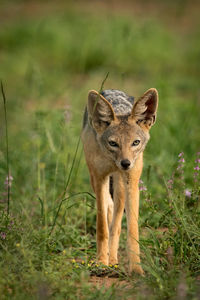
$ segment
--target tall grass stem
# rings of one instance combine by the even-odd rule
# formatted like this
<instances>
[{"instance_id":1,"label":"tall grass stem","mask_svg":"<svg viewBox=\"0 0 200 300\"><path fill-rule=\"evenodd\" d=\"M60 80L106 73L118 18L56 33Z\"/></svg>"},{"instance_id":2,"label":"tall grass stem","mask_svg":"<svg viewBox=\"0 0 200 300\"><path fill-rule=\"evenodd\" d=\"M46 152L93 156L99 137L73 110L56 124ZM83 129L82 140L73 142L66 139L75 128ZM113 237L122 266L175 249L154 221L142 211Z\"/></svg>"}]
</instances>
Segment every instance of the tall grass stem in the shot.
<instances>
[{"instance_id":1,"label":"tall grass stem","mask_svg":"<svg viewBox=\"0 0 200 300\"><path fill-rule=\"evenodd\" d=\"M6 162L7 168L7 175L8 179L7 190L7 215L9 215L10 209L10 178L9 161L9 149L8 136L8 132L7 115L6 98L3 86L3 82L1 80L1 91L3 99L4 109L5 124L6 136L6 158L7 164Z\"/></svg>"},{"instance_id":2,"label":"tall grass stem","mask_svg":"<svg viewBox=\"0 0 200 300\"><path fill-rule=\"evenodd\" d=\"M107 73L101 84L101 86L99 92L100 93L103 91L104 87L104 85L109 75L109 72L107 72Z\"/></svg>"},{"instance_id":3,"label":"tall grass stem","mask_svg":"<svg viewBox=\"0 0 200 300\"><path fill-rule=\"evenodd\" d=\"M65 186L63 196L66 192L72 175L72 173L75 163L78 151L80 143L80 138L81 140L80 135L78 141L76 148L72 163L68 177L67 182ZM53 224L51 229L50 234L50 236L55 226L57 218L59 214L63 201L63 200L62 198L58 207L58 209L55 215Z\"/></svg>"}]
</instances>

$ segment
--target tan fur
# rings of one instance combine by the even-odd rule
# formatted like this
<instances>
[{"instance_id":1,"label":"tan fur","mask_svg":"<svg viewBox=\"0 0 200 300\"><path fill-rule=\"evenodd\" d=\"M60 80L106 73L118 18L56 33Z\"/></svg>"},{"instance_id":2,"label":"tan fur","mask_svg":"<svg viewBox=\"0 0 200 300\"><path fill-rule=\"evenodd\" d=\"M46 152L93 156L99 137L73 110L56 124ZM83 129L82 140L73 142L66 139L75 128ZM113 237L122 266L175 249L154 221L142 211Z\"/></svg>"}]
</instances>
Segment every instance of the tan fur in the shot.
<instances>
[{"instance_id":1,"label":"tan fur","mask_svg":"<svg viewBox=\"0 0 200 300\"><path fill-rule=\"evenodd\" d=\"M138 227L139 203L139 180L142 172L143 162L143 152L149 137L149 130L155 121L158 99L158 95L156 89L150 89L139 99L133 107L131 114L122 116L116 115L112 106L102 95L95 91L89 91L87 110L88 118L82 132L82 138L86 160L89 169L92 187L96 195L97 207L97 255L98 261L106 265L111 264L118 264L118 259L117 254L118 250L122 216L125 208L127 220L127 251L129 262L129 271L143 274L140 262L139 236ZM109 192L109 177L111 174L113 178L114 196L114 203ZM121 163L125 160L130 162L128 169L124 170ZM140 144L136 146L131 143L136 140L140 140ZM111 146L110 141L115 144Z\"/></svg>"}]
</instances>

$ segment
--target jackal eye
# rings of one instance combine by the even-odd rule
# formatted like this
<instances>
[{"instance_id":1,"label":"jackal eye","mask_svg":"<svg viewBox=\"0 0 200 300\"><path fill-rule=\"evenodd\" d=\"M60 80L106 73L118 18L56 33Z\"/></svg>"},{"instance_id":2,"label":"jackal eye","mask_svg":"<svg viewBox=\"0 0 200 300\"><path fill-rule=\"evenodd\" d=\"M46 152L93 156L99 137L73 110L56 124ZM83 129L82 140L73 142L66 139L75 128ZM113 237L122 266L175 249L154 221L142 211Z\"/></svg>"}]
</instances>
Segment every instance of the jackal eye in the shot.
<instances>
[{"instance_id":1,"label":"jackal eye","mask_svg":"<svg viewBox=\"0 0 200 300\"><path fill-rule=\"evenodd\" d=\"M109 141L109 145L113 147L119 147L119 145L114 141Z\"/></svg>"},{"instance_id":2,"label":"jackal eye","mask_svg":"<svg viewBox=\"0 0 200 300\"><path fill-rule=\"evenodd\" d=\"M132 144L132 146L136 146L139 145L140 141L141 140L135 140Z\"/></svg>"}]
</instances>

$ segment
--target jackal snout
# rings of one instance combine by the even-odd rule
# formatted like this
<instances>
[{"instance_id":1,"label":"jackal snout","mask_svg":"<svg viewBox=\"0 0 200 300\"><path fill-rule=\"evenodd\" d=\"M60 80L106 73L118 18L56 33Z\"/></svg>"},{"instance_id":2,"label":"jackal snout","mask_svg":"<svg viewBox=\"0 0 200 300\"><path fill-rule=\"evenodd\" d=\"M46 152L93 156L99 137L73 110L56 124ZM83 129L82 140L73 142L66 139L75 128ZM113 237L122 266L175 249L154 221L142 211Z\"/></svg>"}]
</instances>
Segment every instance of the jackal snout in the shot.
<instances>
[{"instance_id":1,"label":"jackal snout","mask_svg":"<svg viewBox=\"0 0 200 300\"><path fill-rule=\"evenodd\" d=\"M117 148L113 149L107 149L110 150L112 155L112 159L119 170L124 171L128 171L133 168L137 159L137 158L141 152L146 143L147 138L142 139L141 137L140 140L140 145L139 145L136 147L132 146L132 139L127 139L129 140L125 142L125 138L119 136L122 140L122 145L120 141Z\"/></svg>"},{"instance_id":2,"label":"jackal snout","mask_svg":"<svg viewBox=\"0 0 200 300\"><path fill-rule=\"evenodd\" d=\"M127 159L123 159L125 160L121 160L121 165L124 170L128 170L131 164L131 162Z\"/></svg>"}]
</instances>

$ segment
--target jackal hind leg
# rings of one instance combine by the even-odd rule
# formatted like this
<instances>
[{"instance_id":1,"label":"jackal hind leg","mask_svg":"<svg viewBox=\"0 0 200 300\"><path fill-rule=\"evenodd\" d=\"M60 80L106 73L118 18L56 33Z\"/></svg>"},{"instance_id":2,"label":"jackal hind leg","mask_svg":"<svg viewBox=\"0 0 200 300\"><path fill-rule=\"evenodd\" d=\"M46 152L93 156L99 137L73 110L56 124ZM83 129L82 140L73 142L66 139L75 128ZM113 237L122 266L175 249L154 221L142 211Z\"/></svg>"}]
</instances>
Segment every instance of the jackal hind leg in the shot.
<instances>
[{"instance_id":1,"label":"jackal hind leg","mask_svg":"<svg viewBox=\"0 0 200 300\"><path fill-rule=\"evenodd\" d=\"M114 193L113 192L114 200L114 206L113 219L110 227L109 248L109 264L117 264L118 262L118 253L119 241L121 230L121 223L124 210L125 194L124 188L124 184L121 176L120 173L116 173L113 175L113 179Z\"/></svg>"}]
</instances>

